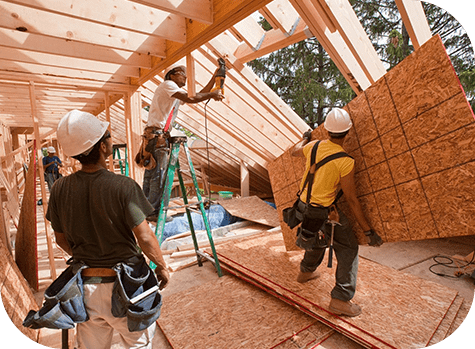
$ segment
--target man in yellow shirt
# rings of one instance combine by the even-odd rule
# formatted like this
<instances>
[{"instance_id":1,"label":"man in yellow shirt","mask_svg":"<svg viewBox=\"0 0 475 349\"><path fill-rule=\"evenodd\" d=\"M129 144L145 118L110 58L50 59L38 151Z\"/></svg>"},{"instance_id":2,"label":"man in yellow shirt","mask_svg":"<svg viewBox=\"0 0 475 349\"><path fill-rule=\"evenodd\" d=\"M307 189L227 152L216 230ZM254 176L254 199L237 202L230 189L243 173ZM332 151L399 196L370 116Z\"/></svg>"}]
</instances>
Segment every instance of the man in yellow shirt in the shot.
<instances>
[{"instance_id":1,"label":"man in yellow shirt","mask_svg":"<svg viewBox=\"0 0 475 349\"><path fill-rule=\"evenodd\" d=\"M316 171L313 183L308 207L299 232L307 237L316 236L320 230L326 235L312 246L305 247L306 251L300 265L300 272L296 280L303 283L320 276L316 270L323 260L326 248L325 244L331 240L332 228L327 220L330 208L335 201L338 191L338 187L341 187L347 201L358 223L368 237L370 246L380 246L382 241L378 234L371 228L363 212L356 194L354 176L354 161L351 157L345 156L330 161ZM339 210L334 212L332 220L339 216L339 225L334 226L333 246L337 259L336 284L331 293L330 311L338 315L357 316L361 313L361 307L350 301L355 295L358 264L358 241L346 216ZM335 108L330 111L325 120L324 127L328 132L330 139L322 141L318 144L315 161L317 163L330 155L344 151L342 146L352 125L349 115L344 109ZM306 157L306 170L302 181L299 208L305 210L307 199L307 190L304 183L311 166L311 153L316 141L309 142L310 134L306 133L303 140L295 146L292 155Z\"/></svg>"}]
</instances>

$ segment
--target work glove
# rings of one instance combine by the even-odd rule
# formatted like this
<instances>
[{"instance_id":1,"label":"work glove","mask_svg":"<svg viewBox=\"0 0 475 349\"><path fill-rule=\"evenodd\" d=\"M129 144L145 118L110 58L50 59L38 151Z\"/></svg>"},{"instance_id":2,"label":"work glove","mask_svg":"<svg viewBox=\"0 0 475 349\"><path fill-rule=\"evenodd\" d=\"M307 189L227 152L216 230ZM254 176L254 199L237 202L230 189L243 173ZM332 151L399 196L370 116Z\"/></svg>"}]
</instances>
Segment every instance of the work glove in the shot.
<instances>
[{"instance_id":1,"label":"work glove","mask_svg":"<svg viewBox=\"0 0 475 349\"><path fill-rule=\"evenodd\" d=\"M305 131L302 136L303 141L304 140L307 140L309 142L311 141L312 133L311 135L312 131L310 130L306 131Z\"/></svg>"},{"instance_id":2,"label":"work glove","mask_svg":"<svg viewBox=\"0 0 475 349\"><path fill-rule=\"evenodd\" d=\"M168 271L166 268L162 268L158 266L155 269L155 273L158 281L159 283L159 288L160 290L164 289L167 285L169 281L170 276Z\"/></svg>"},{"instance_id":3,"label":"work glove","mask_svg":"<svg viewBox=\"0 0 475 349\"><path fill-rule=\"evenodd\" d=\"M367 236L369 239L369 245L372 246L378 247L382 245L383 243L383 242L380 236L372 229L364 232L365 236Z\"/></svg>"}]
</instances>

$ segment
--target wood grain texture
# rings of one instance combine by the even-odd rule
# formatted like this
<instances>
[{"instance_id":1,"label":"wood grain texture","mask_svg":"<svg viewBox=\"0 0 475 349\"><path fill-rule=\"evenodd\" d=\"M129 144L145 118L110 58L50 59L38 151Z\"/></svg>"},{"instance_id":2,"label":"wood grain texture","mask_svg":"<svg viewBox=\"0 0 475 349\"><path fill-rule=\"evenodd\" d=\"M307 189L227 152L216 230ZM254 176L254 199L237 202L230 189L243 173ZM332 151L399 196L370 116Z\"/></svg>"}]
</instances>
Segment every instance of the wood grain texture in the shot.
<instances>
[{"instance_id":1,"label":"wood grain texture","mask_svg":"<svg viewBox=\"0 0 475 349\"><path fill-rule=\"evenodd\" d=\"M308 343L331 333L331 329L317 322L309 316L275 298L270 296L260 289L232 276L226 275L215 282L210 282L172 295L164 300L162 311L158 323L172 345L174 349L199 348L220 349L227 348L289 348L288 344L298 340L304 344L305 349Z\"/></svg>"},{"instance_id":2,"label":"wood grain texture","mask_svg":"<svg viewBox=\"0 0 475 349\"><path fill-rule=\"evenodd\" d=\"M362 306L364 312L356 318L338 317L329 312L330 293L335 281L334 277L336 264L331 269L326 267L327 263L325 259L319 269L321 276L317 279L302 285L296 281L299 265L304 252L286 252L280 234L272 234L232 244L222 245L217 248L221 264L228 265L255 279L281 295L291 300L300 306L310 310L313 316L321 321L328 322L334 329L362 342L364 346L378 348L412 348L425 347L437 329L457 295L457 291L361 258L359 266L357 290L354 301Z\"/></svg>"},{"instance_id":3,"label":"wood grain texture","mask_svg":"<svg viewBox=\"0 0 475 349\"><path fill-rule=\"evenodd\" d=\"M348 111L354 125L345 140L343 147L355 160L355 179L357 194L371 225L387 242L392 241L418 240L475 234L475 184L473 176L475 163L475 124L474 115L439 37L435 36L352 101L344 108ZM276 201L278 209L289 206L293 203L292 196L285 196L285 188L293 194L299 189L294 187L299 181L298 171L294 183L281 175L273 173L276 166L272 163L269 168L269 176L280 178L273 192L280 197ZM349 218L360 243L367 243L343 196L339 205ZM295 230L285 229L282 222L282 231L287 250L295 250ZM286 155L275 160L282 169L295 167L296 160ZM312 134L312 139L327 139L328 135L321 124Z\"/></svg>"},{"instance_id":4,"label":"wood grain texture","mask_svg":"<svg viewBox=\"0 0 475 349\"><path fill-rule=\"evenodd\" d=\"M280 223L276 209L275 209L265 202L256 196L252 196L250 197L244 197L227 200L219 200L219 204L232 215L241 218L254 222L274 227L279 226Z\"/></svg>"}]
</instances>

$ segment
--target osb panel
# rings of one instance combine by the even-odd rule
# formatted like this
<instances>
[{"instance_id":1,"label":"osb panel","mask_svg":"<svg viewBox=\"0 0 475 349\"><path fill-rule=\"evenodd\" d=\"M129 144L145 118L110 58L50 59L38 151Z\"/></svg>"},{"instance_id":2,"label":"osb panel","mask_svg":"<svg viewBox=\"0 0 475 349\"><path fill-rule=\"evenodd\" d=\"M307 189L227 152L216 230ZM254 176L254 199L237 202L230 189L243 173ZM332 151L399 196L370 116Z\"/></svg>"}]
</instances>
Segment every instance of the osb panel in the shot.
<instances>
[{"instance_id":1,"label":"osb panel","mask_svg":"<svg viewBox=\"0 0 475 349\"><path fill-rule=\"evenodd\" d=\"M475 164L475 123L473 114L449 59L439 37L435 36L346 106L354 125L345 140L343 147L355 160L355 180L357 193L370 223L386 242L427 239L475 234L475 196L473 178L465 167ZM280 209L290 206L293 202L292 197L298 189L294 185L300 182L296 171L297 182L290 182L283 176L272 172L278 167L269 166L269 175L280 178L278 186L272 188L284 197L285 187L292 195L278 200ZM354 220L343 196L340 206L352 223L360 243L366 243L361 230ZM287 250L295 250L295 233L281 223ZM284 168L292 168L297 161L286 154L276 160L284 174ZM312 139L328 139L327 134L322 125L312 132ZM381 199L388 194L397 192L387 199L396 201L388 203ZM390 213L390 207L395 207L395 211Z\"/></svg>"},{"instance_id":2,"label":"osb panel","mask_svg":"<svg viewBox=\"0 0 475 349\"><path fill-rule=\"evenodd\" d=\"M36 219L36 165L34 161L34 157L31 157L29 169L26 176L24 194L22 202L20 215L16 239L15 246L15 259L19 268L33 289L38 290L38 269Z\"/></svg>"},{"instance_id":3,"label":"osb panel","mask_svg":"<svg viewBox=\"0 0 475 349\"><path fill-rule=\"evenodd\" d=\"M170 296L164 301L158 323L174 349L199 348L215 349L250 348L271 348L292 338L294 334L314 324L315 320L290 306L241 280L231 276L223 276L217 281L204 284ZM319 325L321 333L327 333L329 329Z\"/></svg>"},{"instance_id":4,"label":"osb panel","mask_svg":"<svg viewBox=\"0 0 475 349\"><path fill-rule=\"evenodd\" d=\"M363 311L360 316L353 318L335 316L329 311L330 293L334 286L336 263L333 264L333 268L327 268L327 260L323 261L319 270L322 276L305 284L300 284L296 280L303 252L295 253L287 253L279 234L271 234L253 239L218 246L217 251L222 264L227 264L258 281L281 295L310 310L316 318L331 324L333 328L369 347L382 348L414 348L425 347L437 329L457 295L457 291L448 288L364 259L360 259L357 290L354 301L362 306Z\"/></svg>"},{"instance_id":5,"label":"osb panel","mask_svg":"<svg viewBox=\"0 0 475 349\"><path fill-rule=\"evenodd\" d=\"M37 341L39 330L34 330L22 327L22 322L30 310L38 310L38 305L37 305L32 292L27 282L24 278L14 261L10 253L6 248L2 241L0 241L0 254L3 258L0 258L0 285L2 302L7 314L16 327L23 333L32 340Z\"/></svg>"},{"instance_id":6,"label":"osb panel","mask_svg":"<svg viewBox=\"0 0 475 349\"><path fill-rule=\"evenodd\" d=\"M256 196L252 196L248 197L244 197L227 200L219 200L219 204L232 215L243 219L274 227L279 226L280 223L276 209L275 209L265 202Z\"/></svg>"},{"instance_id":7,"label":"osb panel","mask_svg":"<svg viewBox=\"0 0 475 349\"><path fill-rule=\"evenodd\" d=\"M453 303L447 312L446 316L445 316L434 335L430 340L429 345L433 345L445 339L448 334L451 327L452 326L464 300L461 296L457 296Z\"/></svg>"}]
</instances>

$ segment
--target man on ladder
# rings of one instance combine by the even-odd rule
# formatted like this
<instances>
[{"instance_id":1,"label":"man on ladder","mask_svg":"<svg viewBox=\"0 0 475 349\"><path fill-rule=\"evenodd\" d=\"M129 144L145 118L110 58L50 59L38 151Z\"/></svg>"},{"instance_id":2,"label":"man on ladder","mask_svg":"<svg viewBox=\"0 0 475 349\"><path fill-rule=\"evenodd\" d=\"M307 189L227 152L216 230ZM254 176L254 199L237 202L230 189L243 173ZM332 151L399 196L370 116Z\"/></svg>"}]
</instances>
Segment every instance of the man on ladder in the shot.
<instances>
[{"instance_id":1,"label":"man on ladder","mask_svg":"<svg viewBox=\"0 0 475 349\"><path fill-rule=\"evenodd\" d=\"M169 152L168 140L171 127L178 113L178 109L181 104L188 103L194 104L211 99L221 101L224 97L220 89L210 92L214 84L219 68L216 71L206 86L198 93L194 96L190 97L183 88L186 83L186 68L182 65L173 67L167 71L163 82L157 88L154 94L150 108L147 125L144 131L142 144L135 160L137 164L145 168L143 183L143 190L145 195L154 208L154 212L146 218L147 220L156 222L158 218Z\"/></svg>"}]
</instances>

